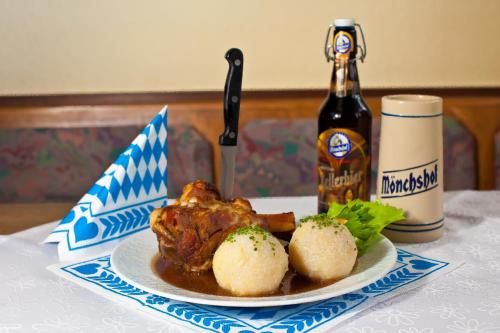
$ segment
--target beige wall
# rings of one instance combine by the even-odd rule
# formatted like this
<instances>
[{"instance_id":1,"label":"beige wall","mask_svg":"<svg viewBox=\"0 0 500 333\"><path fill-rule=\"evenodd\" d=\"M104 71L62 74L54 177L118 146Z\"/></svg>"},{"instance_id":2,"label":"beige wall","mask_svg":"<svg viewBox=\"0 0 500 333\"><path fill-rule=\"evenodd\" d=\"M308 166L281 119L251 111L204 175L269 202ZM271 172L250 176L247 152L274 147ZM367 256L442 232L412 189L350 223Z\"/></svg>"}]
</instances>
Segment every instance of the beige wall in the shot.
<instances>
[{"instance_id":1,"label":"beige wall","mask_svg":"<svg viewBox=\"0 0 500 333\"><path fill-rule=\"evenodd\" d=\"M236 1L192 1L170 0L155 1L109 0L0 0L0 94L31 94L101 92L201 90L218 90L223 88L227 67L223 55L229 47L240 47L245 55L244 89L327 88L332 64L326 64L322 51L326 28L334 17L355 17L364 27L368 45L368 58L359 68L363 87L397 87L500 86L500 1L494 0L367 0L363 1L343 0L276 1L270 0Z\"/></svg>"}]
</instances>

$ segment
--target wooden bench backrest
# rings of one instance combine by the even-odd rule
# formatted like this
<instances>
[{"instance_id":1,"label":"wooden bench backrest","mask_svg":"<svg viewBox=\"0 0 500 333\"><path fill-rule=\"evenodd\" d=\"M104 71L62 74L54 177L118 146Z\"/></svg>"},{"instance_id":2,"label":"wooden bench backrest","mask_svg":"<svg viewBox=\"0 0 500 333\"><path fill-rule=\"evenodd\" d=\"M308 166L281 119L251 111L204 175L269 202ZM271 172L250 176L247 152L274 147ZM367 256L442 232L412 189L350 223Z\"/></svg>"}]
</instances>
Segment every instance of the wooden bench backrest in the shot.
<instances>
[{"instance_id":1,"label":"wooden bench backrest","mask_svg":"<svg viewBox=\"0 0 500 333\"><path fill-rule=\"evenodd\" d=\"M217 183L220 167L218 137L222 130L222 93L218 92L202 93L164 93L51 96L13 97L0 97L0 128L43 128L139 125L146 124L160 109L165 104L169 104L169 124L190 123L212 144L214 152L214 178ZM495 188L494 165L494 135L500 128L500 89L415 89L413 90L366 90L364 96L375 117L380 116L380 100L383 95L405 93L432 94L444 97L444 115L456 117L473 135L479 145L479 152L477 157L479 189L486 190ZM281 119L306 118L315 118L326 93L325 91L311 90L313 91L245 92L242 97L240 119L240 127L244 126L249 120L274 118Z\"/></svg>"}]
</instances>

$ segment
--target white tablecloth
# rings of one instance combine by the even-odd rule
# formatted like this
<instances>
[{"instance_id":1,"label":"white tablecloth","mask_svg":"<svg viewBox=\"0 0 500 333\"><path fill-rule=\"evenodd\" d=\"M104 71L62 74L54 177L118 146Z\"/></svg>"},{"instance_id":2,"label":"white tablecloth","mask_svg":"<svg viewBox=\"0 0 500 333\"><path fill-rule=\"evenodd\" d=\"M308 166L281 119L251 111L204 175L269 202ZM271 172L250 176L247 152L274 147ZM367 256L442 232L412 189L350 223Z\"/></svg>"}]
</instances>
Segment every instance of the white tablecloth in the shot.
<instances>
[{"instance_id":1,"label":"white tablecloth","mask_svg":"<svg viewBox=\"0 0 500 333\"><path fill-rule=\"evenodd\" d=\"M500 332L500 192L482 192L464 191L447 193L445 203L446 225L444 238L431 243L398 246L409 251L431 257L447 257L450 261L465 262L461 267L423 287L379 304L338 328L337 332L368 333L397 332L401 333L436 332ZM39 244L54 227L55 222L12 235L0 237L0 332L186 332L185 328L173 327L166 323L114 303L51 273L46 267L57 262L56 246ZM306 197L301 199L260 199L252 201L258 211L272 211L278 200L280 208L287 205L315 208L314 198Z\"/></svg>"}]
</instances>

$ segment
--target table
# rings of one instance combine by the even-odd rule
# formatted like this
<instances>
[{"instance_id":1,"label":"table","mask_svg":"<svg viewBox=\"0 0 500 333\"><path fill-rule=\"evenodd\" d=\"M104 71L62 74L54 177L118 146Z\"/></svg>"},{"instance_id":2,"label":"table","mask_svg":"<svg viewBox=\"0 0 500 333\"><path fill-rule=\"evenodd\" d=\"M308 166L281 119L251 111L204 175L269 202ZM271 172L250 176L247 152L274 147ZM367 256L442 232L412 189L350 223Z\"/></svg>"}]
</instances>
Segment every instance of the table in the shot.
<instances>
[{"instance_id":1,"label":"table","mask_svg":"<svg viewBox=\"0 0 500 333\"><path fill-rule=\"evenodd\" d=\"M453 262L464 262L461 266L449 274L422 287L373 307L354 319L339 327L337 332L361 333L396 332L400 333L465 332L500 332L500 210L500 192L459 191L445 194L446 225L444 237L437 241L430 243L399 246L412 252L435 258L444 258ZM56 246L39 244L56 223L51 223L6 236L0 236L0 332L32 331L43 332L187 332L185 328L173 327L166 323L123 307L54 275L44 268L58 261ZM294 205L314 206L315 198L305 197L300 199L281 199L283 204L290 202ZM272 209L266 199L251 200L257 209ZM13 214L12 223L18 214Z\"/></svg>"}]
</instances>

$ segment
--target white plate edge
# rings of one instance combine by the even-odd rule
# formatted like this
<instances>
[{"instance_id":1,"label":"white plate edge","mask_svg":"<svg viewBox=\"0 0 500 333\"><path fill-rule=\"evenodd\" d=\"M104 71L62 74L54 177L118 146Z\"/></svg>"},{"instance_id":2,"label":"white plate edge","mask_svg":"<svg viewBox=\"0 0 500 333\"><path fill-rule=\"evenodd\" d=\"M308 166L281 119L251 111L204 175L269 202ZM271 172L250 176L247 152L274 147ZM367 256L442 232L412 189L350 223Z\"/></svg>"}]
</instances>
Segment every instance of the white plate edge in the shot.
<instances>
[{"instance_id":1,"label":"white plate edge","mask_svg":"<svg viewBox=\"0 0 500 333\"><path fill-rule=\"evenodd\" d=\"M282 296L269 296L257 301L253 300L246 301L244 297L239 298L235 296L226 296L234 299L224 300L197 298L189 296L185 296L157 290L143 285L137 286L137 282L130 279L118 269L114 262L113 255L118 248L122 246L125 242L120 243L112 252L110 258L110 264L116 274L124 281L137 288L156 295L165 297L173 300L196 304L216 306L237 307L266 307L301 304L319 301L340 296L362 288L378 280L386 275L393 267L397 259L397 251L393 243L383 235L380 235L384 238L380 241L385 241L389 247L391 256L391 265L388 265L386 269L382 270L371 278L358 283L337 293L334 292L308 296L305 298L283 299L280 300L272 299L274 297L284 297ZM326 285L324 288L330 287Z\"/></svg>"}]
</instances>

